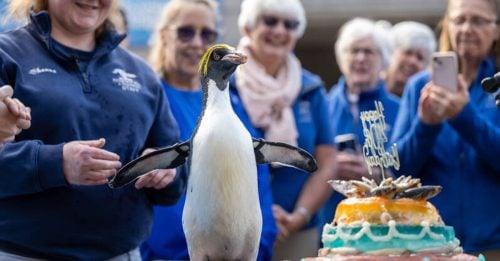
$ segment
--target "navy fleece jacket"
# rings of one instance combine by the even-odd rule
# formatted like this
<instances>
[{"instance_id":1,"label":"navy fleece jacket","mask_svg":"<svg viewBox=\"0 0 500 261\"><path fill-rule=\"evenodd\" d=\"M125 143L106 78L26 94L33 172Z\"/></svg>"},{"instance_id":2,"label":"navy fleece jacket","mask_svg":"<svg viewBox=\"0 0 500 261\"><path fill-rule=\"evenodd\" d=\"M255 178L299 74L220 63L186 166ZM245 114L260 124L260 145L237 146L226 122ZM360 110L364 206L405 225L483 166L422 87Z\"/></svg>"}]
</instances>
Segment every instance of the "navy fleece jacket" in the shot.
<instances>
[{"instance_id":1,"label":"navy fleece jacket","mask_svg":"<svg viewBox=\"0 0 500 261\"><path fill-rule=\"evenodd\" d=\"M7 143L0 151L0 249L11 253L52 260L104 260L123 253L136 247L148 236L152 221L152 207L154 203L168 204L176 201L184 189L185 177L178 175L173 183L163 190L145 189L138 190L131 184L120 189L110 189L107 185L93 186L79 186L67 184L63 174L63 144L76 140L107 139L104 149L118 154L123 164L138 156L145 148L166 146L178 140L179 132L160 83L152 70L140 59L117 46L124 36L110 30L106 32L98 39L95 50L86 56L77 50L63 47L50 37L51 28L49 16L45 11L31 15L31 23L22 28L0 34L0 85L8 84L14 87L14 96L32 109L32 127L17 136L15 142ZM79 61L83 57L88 57L86 61Z\"/></svg>"}]
</instances>

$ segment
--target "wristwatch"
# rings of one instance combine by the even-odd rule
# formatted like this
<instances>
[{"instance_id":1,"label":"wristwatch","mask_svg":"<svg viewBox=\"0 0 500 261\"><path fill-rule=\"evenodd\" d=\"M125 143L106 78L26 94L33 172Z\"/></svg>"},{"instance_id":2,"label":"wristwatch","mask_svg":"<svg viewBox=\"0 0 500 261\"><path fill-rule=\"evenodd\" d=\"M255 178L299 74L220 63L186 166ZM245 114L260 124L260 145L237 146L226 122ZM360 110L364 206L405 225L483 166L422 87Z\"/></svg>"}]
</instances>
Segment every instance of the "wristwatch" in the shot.
<instances>
[{"instance_id":1,"label":"wristwatch","mask_svg":"<svg viewBox=\"0 0 500 261\"><path fill-rule=\"evenodd\" d=\"M295 211L303 216L306 224L309 223L312 217L311 213L304 207L300 206L299 207L295 209Z\"/></svg>"}]
</instances>

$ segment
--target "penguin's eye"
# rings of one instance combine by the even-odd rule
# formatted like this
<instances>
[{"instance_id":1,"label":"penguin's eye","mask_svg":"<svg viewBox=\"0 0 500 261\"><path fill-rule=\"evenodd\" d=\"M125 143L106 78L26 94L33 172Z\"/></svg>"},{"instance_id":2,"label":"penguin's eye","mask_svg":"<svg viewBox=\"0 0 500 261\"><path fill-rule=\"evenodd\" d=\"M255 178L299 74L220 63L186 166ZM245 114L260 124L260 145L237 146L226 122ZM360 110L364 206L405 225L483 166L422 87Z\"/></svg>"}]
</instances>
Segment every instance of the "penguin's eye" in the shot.
<instances>
[{"instance_id":1,"label":"penguin's eye","mask_svg":"<svg viewBox=\"0 0 500 261\"><path fill-rule=\"evenodd\" d=\"M221 57L219 57L221 56L216 53L213 54L213 59L217 61L220 60Z\"/></svg>"}]
</instances>

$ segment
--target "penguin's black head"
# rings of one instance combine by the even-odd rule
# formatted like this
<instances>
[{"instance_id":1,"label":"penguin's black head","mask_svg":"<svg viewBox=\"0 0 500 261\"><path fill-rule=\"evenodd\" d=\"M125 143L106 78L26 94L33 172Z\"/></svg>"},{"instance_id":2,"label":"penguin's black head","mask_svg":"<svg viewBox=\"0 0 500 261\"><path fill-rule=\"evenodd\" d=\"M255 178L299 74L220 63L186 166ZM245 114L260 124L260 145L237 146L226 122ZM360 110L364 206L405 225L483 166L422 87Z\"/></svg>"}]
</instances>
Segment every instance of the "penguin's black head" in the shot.
<instances>
[{"instance_id":1,"label":"penguin's black head","mask_svg":"<svg viewBox=\"0 0 500 261\"><path fill-rule=\"evenodd\" d=\"M224 44L219 44L211 47L206 51L202 58L200 62L199 68L201 73L202 81L206 81L206 79L211 79L215 81L220 89L226 88L228 79L238 66L246 62L247 58L244 54L238 52L233 48L228 45Z\"/></svg>"}]
</instances>

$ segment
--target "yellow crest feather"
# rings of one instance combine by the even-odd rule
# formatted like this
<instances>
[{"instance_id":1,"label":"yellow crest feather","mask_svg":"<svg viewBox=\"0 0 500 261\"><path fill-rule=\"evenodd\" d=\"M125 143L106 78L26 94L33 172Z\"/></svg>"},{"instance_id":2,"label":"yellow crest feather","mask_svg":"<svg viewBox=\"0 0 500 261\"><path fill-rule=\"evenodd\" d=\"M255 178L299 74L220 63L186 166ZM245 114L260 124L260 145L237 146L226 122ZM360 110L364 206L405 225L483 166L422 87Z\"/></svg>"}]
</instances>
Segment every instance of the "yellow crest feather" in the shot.
<instances>
[{"instance_id":1,"label":"yellow crest feather","mask_svg":"<svg viewBox=\"0 0 500 261\"><path fill-rule=\"evenodd\" d=\"M214 51L215 50L219 48L222 48L231 49L232 47L226 44L218 44L212 46L205 52L200 61L199 66L199 71L203 73L203 77L204 76L207 74L208 68L208 64L209 58Z\"/></svg>"}]
</instances>

